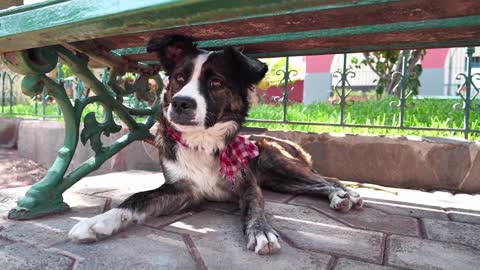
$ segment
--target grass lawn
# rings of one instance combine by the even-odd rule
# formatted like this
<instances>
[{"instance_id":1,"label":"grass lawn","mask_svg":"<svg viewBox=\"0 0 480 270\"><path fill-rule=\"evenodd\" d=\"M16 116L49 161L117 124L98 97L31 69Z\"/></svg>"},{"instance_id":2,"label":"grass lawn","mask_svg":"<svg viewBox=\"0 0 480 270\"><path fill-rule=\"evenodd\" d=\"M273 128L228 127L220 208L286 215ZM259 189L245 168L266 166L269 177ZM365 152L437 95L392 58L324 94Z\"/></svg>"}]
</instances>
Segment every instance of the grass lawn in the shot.
<instances>
[{"instance_id":1,"label":"grass lawn","mask_svg":"<svg viewBox=\"0 0 480 270\"><path fill-rule=\"evenodd\" d=\"M459 100L447 99L415 99L407 101L407 106L405 113L404 125L410 127L455 128L463 128L463 109L454 110L453 106ZM352 124L383 125L397 126L399 122L399 108L389 105L396 99L390 98L357 102L345 107L345 123ZM265 127L271 129L294 130L317 132L326 132L393 135L402 135L464 137L462 133L435 131L393 130L388 129L356 128L301 125L270 124L262 123L247 123L252 127ZM334 123L339 123L340 115L340 106L322 103L308 105L298 104L289 105L287 111L287 120L292 121ZM283 116L282 106L268 105L256 105L250 110L249 117L255 119L281 120ZM471 129L480 129L480 103L476 100L471 115ZM471 134L470 139L479 140L480 134Z\"/></svg>"},{"instance_id":2,"label":"grass lawn","mask_svg":"<svg viewBox=\"0 0 480 270\"><path fill-rule=\"evenodd\" d=\"M12 111L10 114L10 107L6 105L3 109L4 113L2 113L2 107L0 107L0 117L15 118L15 117L22 118L43 118L43 110L42 105L40 102L37 107L37 111L35 114L35 109L34 105L16 105L12 106ZM63 121L63 116L59 113L59 109L56 104L47 104L45 107L45 118L49 118L58 119ZM82 114L84 116L90 112L97 112L101 116L103 111L101 106L97 107L96 105L88 104Z\"/></svg>"},{"instance_id":3,"label":"grass lawn","mask_svg":"<svg viewBox=\"0 0 480 270\"><path fill-rule=\"evenodd\" d=\"M414 99L407 101L404 124L409 127L456 128L463 128L463 109L453 109L454 104L459 100L449 99ZM399 122L399 108L389 105L396 99L390 98L385 98L378 100L358 101L347 106L345 110L345 123L352 124L381 125L388 125L397 126ZM271 129L294 130L317 132L353 133L362 134L401 135L431 136L454 137L463 137L463 133L457 132L400 130L365 128L331 127L326 126L271 124L263 123L248 123L247 125L253 127L263 127ZM340 106L322 103L308 105L298 104L288 105L287 119L291 121L334 123L339 123L340 111ZM256 105L250 110L249 117L254 119L281 120L283 116L282 106L270 105ZM9 107L4 107L5 113L1 114L0 106L0 117L11 117L42 118L42 107L39 103L37 116L34 115L34 105L16 105L12 107L13 114L9 114ZM476 99L471 114L471 129L480 129L480 102ZM47 105L46 110L46 116L58 116L57 105ZM97 110L97 116L101 116L102 108L90 104L82 114ZM480 134L472 133L469 138L473 140L480 140Z\"/></svg>"}]
</instances>

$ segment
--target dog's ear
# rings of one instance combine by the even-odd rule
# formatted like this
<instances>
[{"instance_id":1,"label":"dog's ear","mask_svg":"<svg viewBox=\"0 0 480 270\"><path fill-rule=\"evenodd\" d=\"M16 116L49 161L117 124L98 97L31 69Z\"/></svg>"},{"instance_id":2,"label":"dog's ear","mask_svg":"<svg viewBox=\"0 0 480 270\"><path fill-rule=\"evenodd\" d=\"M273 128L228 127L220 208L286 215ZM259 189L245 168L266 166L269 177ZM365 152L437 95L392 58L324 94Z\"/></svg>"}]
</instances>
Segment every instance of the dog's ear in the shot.
<instances>
[{"instance_id":1,"label":"dog's ear","mask_svg":"<svg viewBox=\"0 0 480 270\"><path fill-rule=\"evenodd\" d=\"M249 57L243 54L236 49L232 47L225 47L224 52L227 58L230 58L233 62L240 70L240 74L242 74L242 79L248 86L257 84L263 79L265 75L268 70L268 66L264 63L254 58Z\"/></svg>"},{"instance_id":2,"label":"dog's ear","mask_svg":"<svg viewBox=\"0 0 480 270\"><path fill-rule=\"evenodd\" d=\"M194 39L188 36L178 35L168 35L170 36L158 37L154 37L149 40L147 47L147 52L157 52L163 69L166 71L167 75L170 75L173 70L178 63L185 57L189 55L198 54L198 49L194 43Z\"/></svg>"}]
</instances>

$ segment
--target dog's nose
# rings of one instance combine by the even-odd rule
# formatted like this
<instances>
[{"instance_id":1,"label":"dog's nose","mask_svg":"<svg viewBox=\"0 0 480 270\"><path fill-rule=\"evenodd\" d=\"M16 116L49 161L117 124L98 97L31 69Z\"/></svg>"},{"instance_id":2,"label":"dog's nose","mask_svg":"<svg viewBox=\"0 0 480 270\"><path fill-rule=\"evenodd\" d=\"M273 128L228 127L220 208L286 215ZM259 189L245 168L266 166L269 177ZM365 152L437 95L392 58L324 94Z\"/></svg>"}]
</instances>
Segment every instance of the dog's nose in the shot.
<instances>
[{"instance_id":1,"label":"dog's nose","mask_svg":"<svg viewBox=\"0 0 480 270\"><path fill-rule=\"evenodd\" d=\"M175 111L175 112L180 113L185 110L189 110L188 109L192 110L196 109L197 105L195 100L192 98L184 96L175 96L172 101L172 105Z\"/></svg>"}]
</instances>

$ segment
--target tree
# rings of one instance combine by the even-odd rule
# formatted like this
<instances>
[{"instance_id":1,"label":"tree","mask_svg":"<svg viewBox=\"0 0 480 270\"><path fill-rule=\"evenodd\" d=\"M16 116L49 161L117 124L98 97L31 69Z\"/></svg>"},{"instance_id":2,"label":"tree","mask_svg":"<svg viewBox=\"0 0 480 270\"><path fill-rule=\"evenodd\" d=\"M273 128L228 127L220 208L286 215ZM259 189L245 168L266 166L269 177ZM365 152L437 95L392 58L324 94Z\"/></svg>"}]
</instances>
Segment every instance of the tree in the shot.
<instances>
[{"instance_id":1,"label":"tree","mask_svg":"<svg viewBox=\"0 0 480 270\"><path fill-rule=\"evenodd\" d=\"M285 71L286 61L286 57L279 58L273 58L261 59L261 61L268 65L268 71L263 79L256 88L265 90L272 86L279 86L284 85L284 73L279 71ZM293 57L289 57L289 71L294 71L290 74L289 81L293 82L301 79L301 75L305 73L305 66L299 65L298 61L295 61Z\"/></svg>"},{"instance_id":2,"label":"tree","mask_svg":"<svg viewBox=\"0 0 480 270\"><path fill-rule=\"evenodd\" d=\"M419 78L422 72L422 67L419 61L426 55L426 50L422 49L418 49L414 50L392 50L372 52L363 52L364 59L360 61L356 58L352 58L351 62L358 68L362 65L368 66L379 78L373 81L377 83L376 88L377 94L381 95L385 93L400 96L400 90L394 91L401 88L395 87L400 83L401 77L397 74L402 72L403 63L402 60L404 55L407 56L407 71L408 77L406 90L411 91L416 95L420 86Z\"/></svg>"}]
</instances>

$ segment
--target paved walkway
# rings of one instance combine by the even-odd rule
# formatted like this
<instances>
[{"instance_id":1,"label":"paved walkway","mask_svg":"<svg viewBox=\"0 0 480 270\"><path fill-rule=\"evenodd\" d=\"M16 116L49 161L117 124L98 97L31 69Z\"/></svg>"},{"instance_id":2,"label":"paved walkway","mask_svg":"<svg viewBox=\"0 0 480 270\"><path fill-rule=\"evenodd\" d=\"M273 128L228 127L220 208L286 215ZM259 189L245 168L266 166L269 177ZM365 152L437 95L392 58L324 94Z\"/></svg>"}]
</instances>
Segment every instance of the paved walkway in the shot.
<instances>
[{"instance_id":1,"label":"paved walkway","mask_svg":"<svg viewBox=\"0 0 480 270\"><path fill-rule=\"evenodd\" d=\"M63 215L57 215L31 221L17 222L0 219L0 269L228 269L396 269L480 269L480 195L452 194L445 192L430 193L411 190L392 190L388 192L363 188L358 189L365 198L366 208L344 214L330 210L326 201L303 196L293 197L289 195L266 192L266 208L272 223L282 236L282 251L278 254L266 257L256 255L246 249L246 243L243 237L237 207L231 204L209 203L202 208L182 215L150 219L145 224L132 227L104 241L86 245L71 243L67 237L67 232L78 221L110 209L131 193L157 187L163 180L162 174L139 171L132 171L92 177L83 180L66 193L65 199L73 208ZM0 189L0 215L4 216L27 187Z\"/></svg>"}]
</instances>

